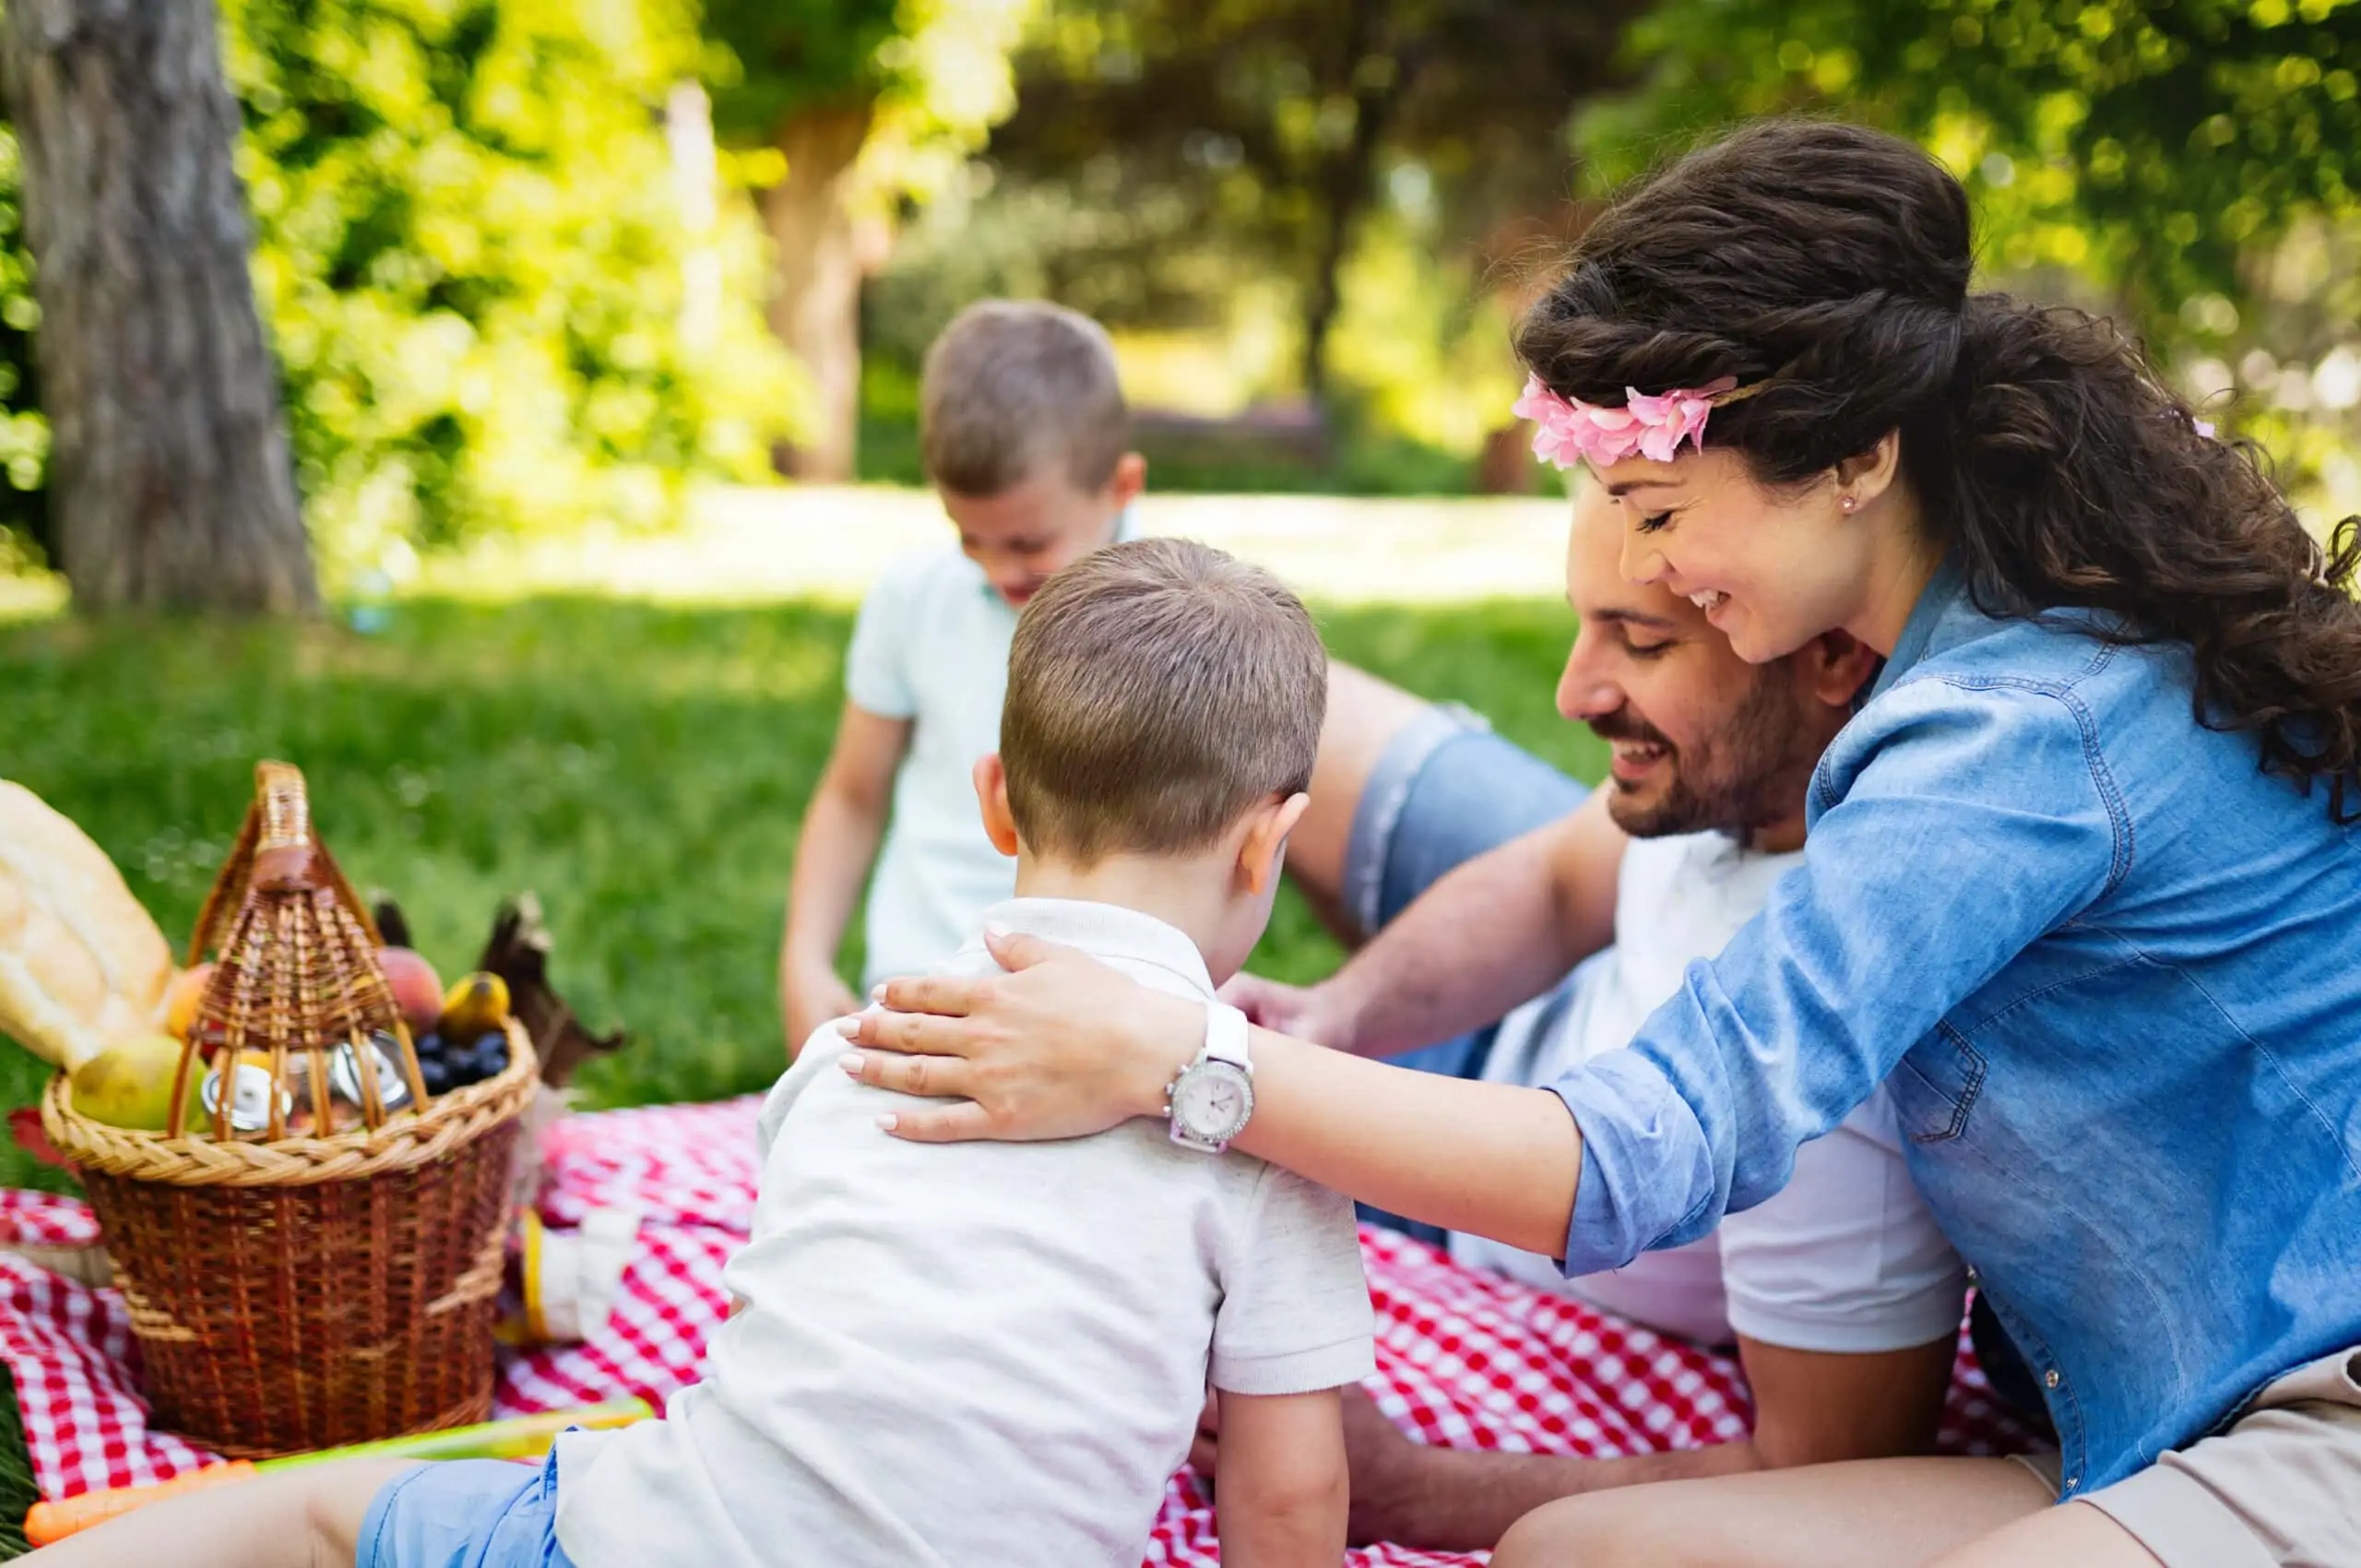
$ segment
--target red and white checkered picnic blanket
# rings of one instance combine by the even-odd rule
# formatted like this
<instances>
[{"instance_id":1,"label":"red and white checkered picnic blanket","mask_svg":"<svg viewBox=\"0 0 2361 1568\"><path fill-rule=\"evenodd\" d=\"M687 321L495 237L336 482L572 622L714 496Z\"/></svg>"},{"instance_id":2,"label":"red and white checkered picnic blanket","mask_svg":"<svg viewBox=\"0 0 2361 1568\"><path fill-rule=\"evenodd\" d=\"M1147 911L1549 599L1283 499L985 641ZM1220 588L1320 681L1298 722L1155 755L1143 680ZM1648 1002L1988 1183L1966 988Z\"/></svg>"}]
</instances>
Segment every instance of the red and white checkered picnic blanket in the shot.
<instances>
[{"instance_id":1,"label":"red and white checkered picnic blanket","mask_svg":"<svg viewBox=\"0 0 2361 1568\"><path fill-rule=\"evenodd\" d=\"M1454 1265L1435 1251L1383 1231L1363 1230L1363 1247L1377 1318L1377 1374L1369 1386L1382 1411L1422 1441L1459 1447L1610 1456L1713 1444L1744 1436L1750 1407L1735 1362L1570 1300ZM574 1223L590 1207L629 1204L645 1214L638 1247L610 1320L585 1343L502 1355L495 1408L502 1415L544 1411L635 1394L656 1404L697 1375L706 1339L727 1313L721 1265L743 1241L753 1206L753 1099L569 1117L551 1130L542 1217L554 1226ZM0 1357L15 1379L38 1483L51 1496L163 1479L211 1457L172 1435L150 1430L134 1379L135 1351L118 1295L85 1288L12 1256L0 1255ZM1171 1481L1146 1554L1147 1564L1209 1565L1219 1562L1209 1495L1198 1476L1185 1470ZM2024 1434L1993 1400L1964 1342L1942 1441L1951 1452L2004 1452L2023 1446ZM0 1239L64 1243L90 1234L88 1211L73 1200L0 1192ZM1466 1563L1477 1560L1378 1546L1347 1554L1353 1568Z\"/></svg>"}]
</instances>

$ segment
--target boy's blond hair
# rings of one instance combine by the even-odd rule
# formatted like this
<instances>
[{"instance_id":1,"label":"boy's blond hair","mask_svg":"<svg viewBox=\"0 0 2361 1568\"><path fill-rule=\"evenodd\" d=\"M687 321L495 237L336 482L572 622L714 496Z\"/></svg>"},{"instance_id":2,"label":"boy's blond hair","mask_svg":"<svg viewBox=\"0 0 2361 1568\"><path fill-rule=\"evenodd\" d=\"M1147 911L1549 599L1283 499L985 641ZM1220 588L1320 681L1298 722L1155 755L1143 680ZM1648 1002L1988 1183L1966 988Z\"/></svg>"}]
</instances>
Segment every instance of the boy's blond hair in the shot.
<instances>
[{"instance_id":1,"label":"boy's blond hair","mask_svg":"<svg viewBox=\"0 0 2361 1568\"><path fill-rule=\"evenodd\" d=\"M1074 487L1091 493L1107 486L1130 443L1131 428L1110 339L1101 326L1076 312L1046 302L992 301L975 303L956 316L928 350L921 376L920 451L931 480L956 494L984 498L1001 495L1049 462L1061 462Z\"/></svg>"},{"instance_id":2,"label":"boy's blond hair","mask_svg":"<svg viewBox=\"0 0 2361 1568\"><path fill-rule=\"evenodd\" d=\"M1311 777L1324 711L1327 663L1321 639L1303 604L1270 573L1194 541L1156 538L1105 546L1055 574L1025 608L1014 636L1000 736L1011 813L1027 849L1087 865L1115 852L1179 854L1209 847L1256 802L1303 790Z\"/></svg>"}]
</instances>

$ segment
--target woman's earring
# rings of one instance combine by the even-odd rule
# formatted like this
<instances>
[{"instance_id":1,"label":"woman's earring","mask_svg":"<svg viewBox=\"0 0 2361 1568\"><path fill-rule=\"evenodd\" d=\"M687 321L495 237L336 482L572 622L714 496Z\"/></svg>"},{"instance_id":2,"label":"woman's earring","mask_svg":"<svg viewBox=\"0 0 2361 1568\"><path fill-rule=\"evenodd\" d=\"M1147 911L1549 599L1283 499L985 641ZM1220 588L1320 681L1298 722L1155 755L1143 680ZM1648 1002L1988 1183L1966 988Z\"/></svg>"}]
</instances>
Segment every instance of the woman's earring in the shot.
<instances>
[{"instance_id":1,"label":"woman's earring","mask_svg":"<svg viewBox=\"0 0 2361 1568\"><path fill-rule=\"evenodd\" d=\"M1843 512L1850 514L1856 510L1857 504L1857 498L1850 494L1845 494L1840 498L1840 507Z\"/></svg>"}]
</instances>

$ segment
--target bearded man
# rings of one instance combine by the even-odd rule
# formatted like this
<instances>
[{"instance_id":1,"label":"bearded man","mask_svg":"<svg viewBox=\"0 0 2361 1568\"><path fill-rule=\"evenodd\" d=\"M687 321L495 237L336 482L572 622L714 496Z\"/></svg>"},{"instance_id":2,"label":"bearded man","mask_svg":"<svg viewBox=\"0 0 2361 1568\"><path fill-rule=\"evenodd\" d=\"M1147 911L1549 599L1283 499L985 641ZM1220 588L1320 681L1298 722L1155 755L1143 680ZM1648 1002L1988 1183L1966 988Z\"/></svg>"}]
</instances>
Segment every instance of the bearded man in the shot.
<instances>
[{"instance_id":1,"label":"bearded man","mask_svg":"<svg viewBox=\"0 0 2361 1568\"><path fill-rule=\"evenodd\" d=\"M1802 861L1807 792L1816 763L1876 672L1876 656L1840 632L1771 664L1748 665L1690 601L1621 577L1619 509L1595 486L1576 503L1567 557L1567 596L1581 623L1556 694L1559 709L1611 743L1610 780L1594 792L1494 734L1462 709L1432 707L1350 668L1335 667L1311 810L1290 840L1290 870L1333 921L1367 942L1329 980L1303 989L1241 975L1225 994L1261 1024L1335 1048L1471 1078L1543 1086L1589 1057L1623 1045L1695 960L1713 956L1762 906L1775 880ZM1347 1398L1354 1538L1445 1550L1488 1549L1525 1512L1567 1495L1615 1486L1929 1451L1952 1369L1966 1277L1908 1176L1883 1091L1798 1155L1793 1182L1699 1242L1643 1256L1613 1273L1562 1280L1556 1261L1370 1215L1448 1246L1454 1259L1574 1295L1658 1331L1738 1350L1757 1407L1750 1439L1716 1447L1604 1460L1437 1449L1412 1443L1362 1396ZM1217 1443L1218 1412L1209 1408L1200 1462Z\"/></svg>"}]
</instances>

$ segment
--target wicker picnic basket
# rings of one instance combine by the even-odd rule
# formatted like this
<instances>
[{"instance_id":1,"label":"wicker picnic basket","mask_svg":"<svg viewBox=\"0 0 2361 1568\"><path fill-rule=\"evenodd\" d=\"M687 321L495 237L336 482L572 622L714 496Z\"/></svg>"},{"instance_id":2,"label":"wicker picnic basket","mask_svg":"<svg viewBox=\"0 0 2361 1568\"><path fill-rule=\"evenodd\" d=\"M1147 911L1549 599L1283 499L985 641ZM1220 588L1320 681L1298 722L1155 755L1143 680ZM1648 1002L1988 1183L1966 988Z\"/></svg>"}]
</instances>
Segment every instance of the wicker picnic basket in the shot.
<instances>
[{"instance_id":1,"label":"wicker picnic basket","mask_svg":"<svg viewBox=\"0 0 2361 1568\"><path fill-rule=\"evenodd\" d=\"M375 927L311 826L303 779L292 766L266 762L257 768L257 799L196 924L189 962L213 950L218 959L183 1055L165 1133L112 1127L76 1113L65 1077L52 1081L42 1108L47 1136L83 1176L122 1287L158 1423L226 1455L262 1457L483 1420L492 1396L492 1317L502 1273L512 1150L537 1075L528 1038L511 1019L509 1066L494 1077L429 1099L409 1034L375 957ZM267 1064L267 1124L243 1134L231 1125L232 1089L259 1089ZM214 1042L225 1080L211 1107L200 1102L198 1045ZM339 1051L359 1106L338 1102L328 1087ZM400 1084L359 1066L385 1061Z\"/></svg>"}]
</instances>

